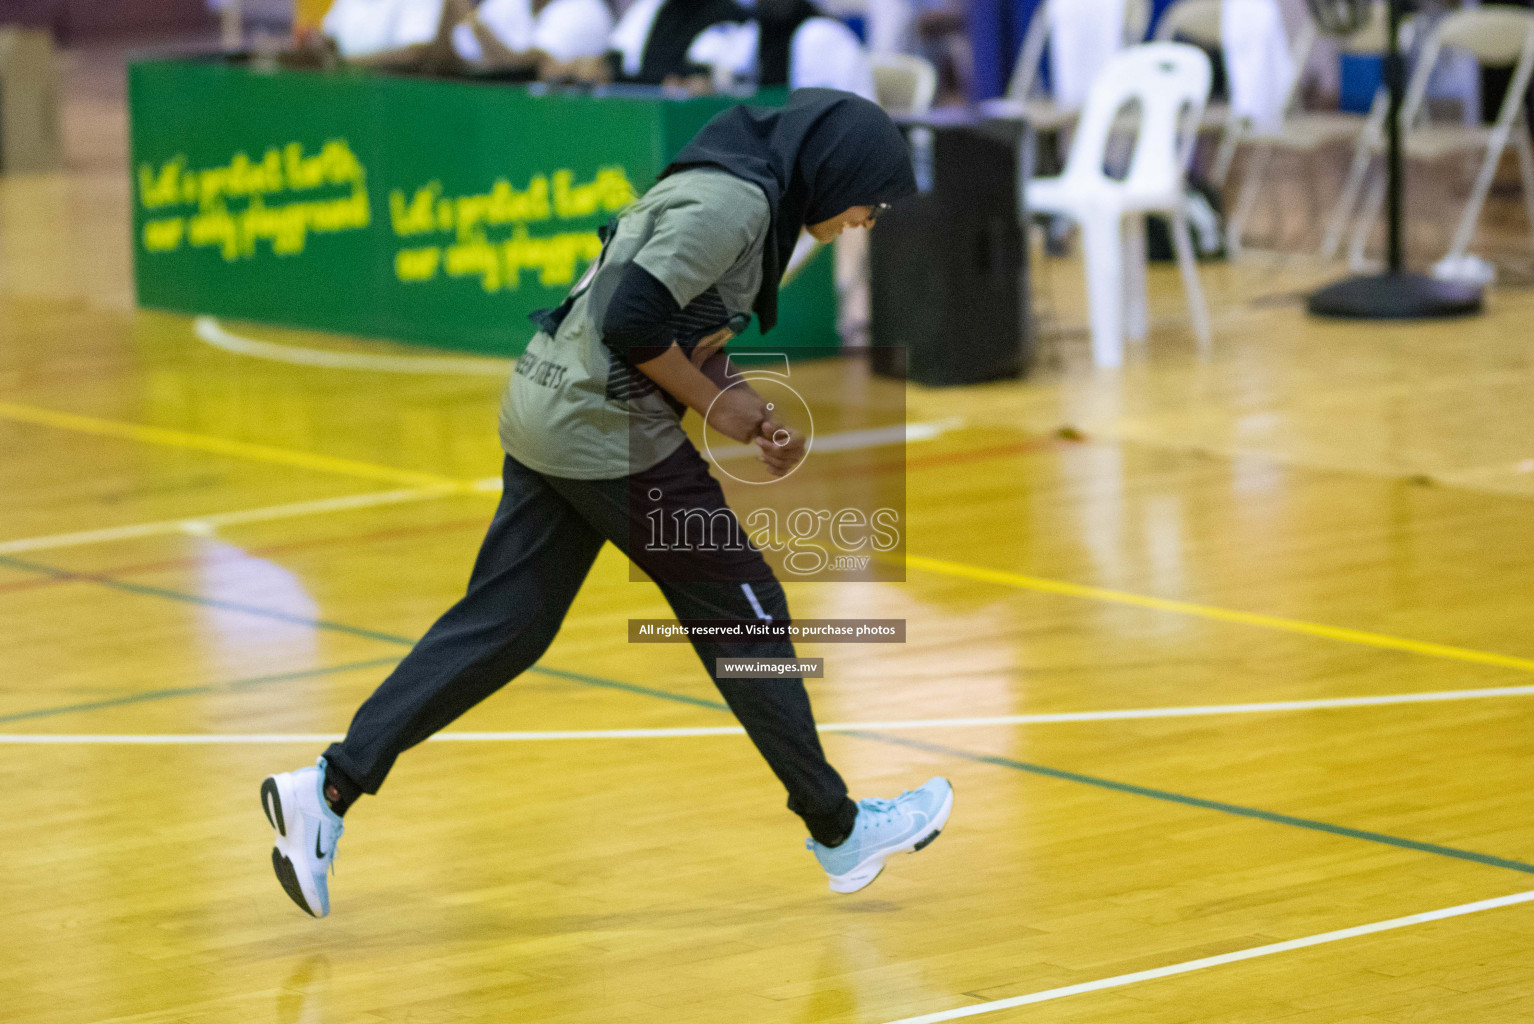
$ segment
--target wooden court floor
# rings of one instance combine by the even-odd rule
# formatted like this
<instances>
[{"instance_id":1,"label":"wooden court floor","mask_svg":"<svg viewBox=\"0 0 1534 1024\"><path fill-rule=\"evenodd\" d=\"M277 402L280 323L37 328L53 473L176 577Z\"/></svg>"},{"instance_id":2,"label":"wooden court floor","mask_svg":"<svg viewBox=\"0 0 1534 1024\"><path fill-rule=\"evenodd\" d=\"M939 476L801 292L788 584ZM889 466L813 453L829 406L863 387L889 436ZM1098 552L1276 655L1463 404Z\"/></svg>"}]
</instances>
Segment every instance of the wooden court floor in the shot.
<instances>
[{"instance_id":1,"label":"wooden court floor","mask_svg":"<svg viewBox=\"0 0 1534 1024\"><path fill-rule=\"evenodd\" d=\"M1215 357L1194 358L1172 279L1154 275L1155 335L1121 373L1086 373L1070 342L1029 382L908 394L909 419L946 428L907 449L910 566L905 584L792 586L797 615L906 618L906 645L823 647L828 677L810 684L828 750L858 795L890 795L940 773L955 782L956 811L942 839L854 896L830 895L779 790L684 647L627 645L626 619L667 614L659 594L605 554L541 665L452 726L501 738L428 743L404 756L384 791L349 814L327 920L306 919L277 888L256 793L263 774L305 764L460 589L494 500L496 378L307 368L226 353L200 342L189 318L128 309L122 263L84 228L61 239L35 228L48 213L67 226L81 195L98 195L103 237L126 230L106 169L0 186L0 563L0 1020L32 1022L898 1022L1510 1022L1534 1019L1534 510L1533 295L1500 292L1486 317L1455 325L1346 328L1307 321L1291 295L1318 272L1250 263L1209 273L1218 313ZM225 328L270 343L396 354L402 350L245 324ZM1074 303L1069 264L1049 270L1062 317Z\"/></svg>"}]
</instances>

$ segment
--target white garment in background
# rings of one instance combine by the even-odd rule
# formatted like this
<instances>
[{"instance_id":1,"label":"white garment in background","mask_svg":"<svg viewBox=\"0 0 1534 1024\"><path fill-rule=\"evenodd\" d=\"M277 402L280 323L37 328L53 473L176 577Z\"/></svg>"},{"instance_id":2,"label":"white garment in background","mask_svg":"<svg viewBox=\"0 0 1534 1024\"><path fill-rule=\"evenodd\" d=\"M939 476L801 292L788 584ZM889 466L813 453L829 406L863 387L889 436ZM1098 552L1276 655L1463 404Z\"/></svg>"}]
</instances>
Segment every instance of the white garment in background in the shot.
<instances>
[{"instance_id":1,"label":"white garment in background","mask_svg":"<svg viewBox=\"0 0 1534 1024\"><path fill-rule=\"evenodd\" d=\"M1222 0L1221 19L1221 45L1231 109L1235 116L1248 119L1257 133L1274 133L1280 128L1296 73L1281 12L1275 0Z\"/></svg>"},{"instance_id":2,"label":"white garment in background","mask_svg":"<svg viewBox=\"0 0 1534 1024\"><path fill-rule=\"evenodd\" d=\"M536 16L532 13L530 0L486 0L475 11L476 16L508 50L519 53L537 49L560 61L569 61L579 57L598 56L606 51L613 24L611 12L604 0L551 0ZM471 26L460 23L453 31L454 50L465 60L473 63L484 59L483 49Z\"/></svg>"},{"instance_id":3,"label":"white garment in background","mask_svg":"<svg viewBox=\"0 0 1534 1024\"><path fill-rule=\"evenodd\" d=\"M1048 5L1051 90L1056 105L1066 110L1081 108L1098 73L1111 57L1124 46L1125 0L1055 0Z\"/></svg>"},{"instance_id":4,"label":"white garment in background","mask_svg":"<svg viewBox=\"0 0 1534 1024\"><path fill-rule=\"evenodd\" d=\"M608 48L621 54L623 74L632 77L638 74L642 65L643 52L651 30L664 0L635 0L618 21L608 40Z\"/></svg>"},{"instance_id":5,"label":"white garment in background","mask_svg":"<svg viewBox=\"0 0 1534 1024\"><path fill-rule=\"evenodd\" d=\"M837 19L818 17L808 19L799 26L792 39L790 58L790 85L792 89L817 87L837 89L853 93L871 101L877 101L873 73L869 55L854 32L845 24Z\"/></svg>"},{"instance_id":6,"label":"white garment in background","mask_svg":"<svg viewBox=\"0 0 1534 1024\"><path fill-rule=\"evenodd\" d=\"M612 11L603 0L552 0L536 17L533 46L558 60L567 61L582 57L599 56L607 51L607 41L613 27Z\"/></svg>"},{"instance_id":7,"label":"white garment in background","mask_svg":"<svg viewBox=\"0 0 1534 1024\"><path fill-rule=\"evenodd\" d=\"M755 77L758 28L755 22L715 24L700 32L687 49L687 59L690 63L718 69L737 79Z\"/></svg>"},{"instance_id":8,"label":"white garment in background","mask_svg":"<svg viewBox=\"0 0 1534 1024\"><path fill-rule=\"evenodd\" d=\"M474 12L474 16L506 47L516 53L530 49L533 33L534 21L529 0L485 0ZM484 60L483 49L473 29L465 22L454 27L452 40L455 52L464 60L474 63Z\"/></svg>"},{"instance_id":9,"label":"white garment in background","mask_svg":"<svg viewBox=\"0 0 1534 1024\"><path fill-rule=\"evenodd\" d=\"M322 21L323 34L334 40L342 57L353 58L432 41L436 36L442 16L443 0L335 0Z\"/></svg>"},{"instance_id":10,"label":"white garment in background","mask_svg":"<svg viewBox=\"0 0 1534 1024\"><path fill-rule=\"evenodd\" d=\"M917 42L915 26L916 14L912 0L867 0L865 20L868 50L876 54L913 54L917 52Z\"/></svg>"},{"instance_id":11,"label":"white garment in background","mask_svg":"<svg viewBox=\"0 0 1534 1024\"><path fill-rule=\"evenodd\" d=\"M851 92L870 100L876 100L872 68L868 55L854 32L838 19L814 16L799 25L791 41L789 67L789 89L819 87ZM758 74L759 26L755 21L742 24L715 25L699 34L687 52L689 61L705 66L723 68L739 80L754 80Z\"/></svg>"},{"instance_id":12,"label":"white garment in background","mask_svg":"<svg viewBox=\"0 0 1534 1024\"><path fill-rule=\"evenodd\" d=\"M1431 99L1447 99L1458 102L1463 124L1474 126L1481 123L1482 107L1480 66L1471 53L1454 47L1445 47L1440 53L1438 62L1429 77L1425 95ZM1420 41L1425 39L1449 11L1440 10L1437 14L1418 17L1427 21L1425 25L1419 22L1416 38ZM1459 0L1457 10L1482 7L1481 0Z\"/></svg>"}]
</instances>

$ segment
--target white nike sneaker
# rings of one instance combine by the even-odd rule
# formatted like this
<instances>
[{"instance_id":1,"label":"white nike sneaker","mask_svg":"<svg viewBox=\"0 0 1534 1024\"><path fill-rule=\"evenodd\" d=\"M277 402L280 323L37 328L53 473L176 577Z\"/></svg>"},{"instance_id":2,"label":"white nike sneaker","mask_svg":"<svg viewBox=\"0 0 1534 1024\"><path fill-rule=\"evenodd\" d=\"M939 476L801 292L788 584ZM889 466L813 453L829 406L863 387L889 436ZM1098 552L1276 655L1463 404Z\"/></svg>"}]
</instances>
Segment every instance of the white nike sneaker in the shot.
<instances>
[{"instance_id":1,"label":"white nike sneaker","mask_svg":"<svg viewBox=\"0 0 1534 1024\"><path fill-rule=\"evenodd\" d=\"M825 846L809 837L805 842L829 877L830 890L839 893L854 893L870 884L881 873L886 857L897 853L920 851L937 838L950 816L953 802L953 789L947 778L935 777L914 790L905 792L895 799L865 799L860 801L853 829L847 839L834 848Z\"/></svg>"},{"instance_id":2,"label":"white nike sneaker","mask_svg":"<svg viewBox=\"0 0 1534 1024\"><path fill-rule=\"evenodd\" d=\"M316 766L269 776L262 782L261 795L263 809L276 834L272 857L274 870L283 888L298 906L314 917L325 917L329 911L327 872L333 871L336 845L344 830L342 819L331 810L323 796L325 760L322 756Z\"/></svg>"}]
</instances>

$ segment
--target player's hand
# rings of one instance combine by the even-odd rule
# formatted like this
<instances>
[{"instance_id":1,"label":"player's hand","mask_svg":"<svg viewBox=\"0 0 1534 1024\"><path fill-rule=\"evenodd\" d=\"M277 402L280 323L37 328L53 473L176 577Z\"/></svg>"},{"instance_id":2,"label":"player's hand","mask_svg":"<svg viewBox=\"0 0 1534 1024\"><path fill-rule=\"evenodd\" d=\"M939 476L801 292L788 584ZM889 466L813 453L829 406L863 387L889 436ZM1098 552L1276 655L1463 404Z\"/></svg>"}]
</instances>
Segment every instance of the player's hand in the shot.
<instances>
[{"instance_id":1,"label":"player's hand","mask_svg":"<svg viewBox=\"0 0 1534 1024\"><path fill-rule=\"evenodd\" d=\"M706 361L721 350L735 336L729 328L722 328L699 341L693 350L690 357L694 366L701 369Z\"/></svg>"},{"instance_id":2,"label":"player's hand","mask_svg":"<svg viewBox=\"0 0 1534 1024\"><path fill-rule=\"evenodd\" d=\"M766 403L757 395L746 387L731 387L722 391L709 407L707 413L707 424L722 434L740 443L748 443L758 435L767 415Z\"/></svg>"},{"instance_id":3,"label":"player's hand","mask_svg":"<svg viewBox=\"0 0 1534 1024\"><path fill-rule=\"evenodd\" d=\"M773 476L780 477L792 470L804 458L806 440L805 436L789 429L769 418L765 420L753 442L760 451L759 460L763 462Z\"/></svg>"}]
</instances>

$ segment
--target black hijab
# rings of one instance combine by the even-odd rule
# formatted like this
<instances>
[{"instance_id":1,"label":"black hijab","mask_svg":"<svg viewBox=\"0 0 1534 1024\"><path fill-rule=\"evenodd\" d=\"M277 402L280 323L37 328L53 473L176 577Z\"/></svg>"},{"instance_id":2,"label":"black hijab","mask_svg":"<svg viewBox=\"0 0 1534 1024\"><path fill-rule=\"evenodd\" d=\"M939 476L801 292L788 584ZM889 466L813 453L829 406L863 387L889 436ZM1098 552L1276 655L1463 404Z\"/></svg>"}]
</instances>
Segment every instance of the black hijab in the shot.
<instances>
[{"instance_id":1,"label":"black hijab","mask_svg":"<svg viewBox=\"0 0 1534 1024\"><path fill-rule=\"evenodd\" d=\"M716 24L749 21L751 16L733 0L665 0L657 12L643 48L640 69L634 81L643 84L660 84L670 75L685 75L692 69L687 59L687 53L692 43L699 34Z\"/></svg>"},{"instance_id":2,"label":"black hijab","mask_svg":"<svg viewBox=\"0 0 1534 1024\"><path fill-rule=\"evenodd\" d=\"M822 15L816 5L808 0L757 0L754 13L759 24L758 79L760 87L783 86L789 84L791 46L794 34L805 21Z\"/></svg>"},{"instance_id":3,"label":"black hijab","mask_svg":"<svg viewBox=\"0 0 1534 1024\"><path fill-rule=\"evenodd\" d=\"M763 280L754 305L763 333L771 329L777 321L777 291L803 226L831 219L854 206L897 202L917 191L910 155L901 133L880 106L853 94L829 89L803 89L794 91L783 108L735 106L713 117L661 173L660 178L693 167L716 166L763 189L771 211L770 235L763 249Z\"/></svg>"}]
</instances>

